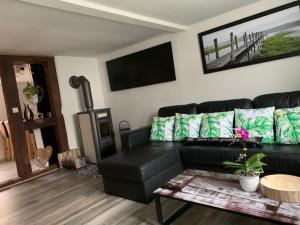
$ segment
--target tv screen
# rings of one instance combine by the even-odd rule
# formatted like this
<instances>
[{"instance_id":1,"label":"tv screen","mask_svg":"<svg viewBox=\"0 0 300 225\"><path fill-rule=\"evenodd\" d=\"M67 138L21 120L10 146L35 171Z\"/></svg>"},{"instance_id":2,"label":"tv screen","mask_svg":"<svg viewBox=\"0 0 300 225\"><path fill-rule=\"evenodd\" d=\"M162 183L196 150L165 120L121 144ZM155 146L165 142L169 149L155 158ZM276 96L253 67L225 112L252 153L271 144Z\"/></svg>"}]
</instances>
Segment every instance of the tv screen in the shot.
<instances>
[{"instance_id":1,"label":"tv screen","mask_svg":"<svg viewBox=\"0 0 300 225\"><path fill-rule=\"evenodd\" d=\"M111 91L114 91L144 86L176 80L173 58L171 41L157 46L153 47L128 55L115 59L106 62Z\"/></svg>"}]
</instances>

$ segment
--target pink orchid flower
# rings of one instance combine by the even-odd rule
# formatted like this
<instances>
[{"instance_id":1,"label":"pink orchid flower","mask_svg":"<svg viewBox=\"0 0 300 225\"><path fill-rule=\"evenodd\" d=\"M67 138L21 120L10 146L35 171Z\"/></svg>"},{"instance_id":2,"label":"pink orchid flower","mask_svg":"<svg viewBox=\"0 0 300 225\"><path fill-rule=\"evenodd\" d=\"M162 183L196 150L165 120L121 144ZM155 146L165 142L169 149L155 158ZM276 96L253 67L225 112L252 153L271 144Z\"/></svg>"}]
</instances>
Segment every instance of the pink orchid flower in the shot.
<instances>
[{"instance_id":1,"label":"pink orchid flower","mask_svg":"<svg viewBox=\"0 0 300 225\"><path fill-rule=\"evenodd\" d=\"M236 130L235 128L235 134L239 135L243 140L248 140L249 138L249 132L245 130L237 128Z\"/></svg>"}]
</instances>

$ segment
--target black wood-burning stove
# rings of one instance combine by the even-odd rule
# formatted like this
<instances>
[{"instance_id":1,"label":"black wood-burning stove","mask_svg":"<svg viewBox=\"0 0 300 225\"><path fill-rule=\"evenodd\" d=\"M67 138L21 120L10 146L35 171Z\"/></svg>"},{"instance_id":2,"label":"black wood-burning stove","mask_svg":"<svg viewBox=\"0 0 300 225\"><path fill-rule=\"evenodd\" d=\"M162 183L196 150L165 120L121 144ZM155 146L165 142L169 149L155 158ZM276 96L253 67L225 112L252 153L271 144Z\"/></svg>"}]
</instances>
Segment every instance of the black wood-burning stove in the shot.
<instances>
[{"instance_id":1,"label":"black wood-burning stove","mask_svg":"<svg viewBox=\"0 0 300 225\"><path fill-rule=\"evenodd\" d=\"M109 108L101 109L93 109L93 103L89 81L83 76L78 77L72 76L70 79L70 83L71 87L76 88L82 87L85 103L87 111L77 113L78 123L80 131L82 143L81 149L83 154L86 158L86 162L97 164L99 169L99 167L102 159L112 155L117 152L115 141L115 137L112 123L111 112Z\"/></svg>"}]
</instances>

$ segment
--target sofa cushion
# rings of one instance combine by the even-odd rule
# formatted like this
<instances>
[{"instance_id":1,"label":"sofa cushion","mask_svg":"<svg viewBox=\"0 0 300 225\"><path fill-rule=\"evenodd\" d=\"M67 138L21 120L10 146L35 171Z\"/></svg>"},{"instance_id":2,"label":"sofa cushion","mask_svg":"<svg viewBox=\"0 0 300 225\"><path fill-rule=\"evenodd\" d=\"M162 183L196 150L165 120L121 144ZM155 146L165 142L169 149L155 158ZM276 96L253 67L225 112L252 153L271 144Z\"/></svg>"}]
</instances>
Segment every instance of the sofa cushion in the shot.
<instances>
[{"instance_id":1,"label":"sofa cushion","mask_svg":"<svg viewBox=\"0 0 300 225\"><path fill-rule=\"evenodd\" d=\"M153 142L128 151L121 152L115 155L101 161L100 168L101 166L101 174L107 177L111 177L134 181L144 181L159 173L180 162L180 156L178 148L183 145L179 143L165 142L160 143L156 142Z\"/></svg>"},{"instance_id":2,"label":"sofa cushion","mask_svg":"<svg viewBox=\"0 0 300 225\"><path fill-rule=\"evenodd\" d=\"M275 108L273 107L267 107L269 108L251 109L235 109L235 127L238 128L243 129L248 131L250 137L263 137L263 143L273 143L274 141L274 132L273 128L274 122L274 112Z\"/></svg>"},{"instance_id":3,"label":"sofa cushion","mask_svg":"<svg viewBox=\"0 0 300 225\"><path fill-rule=\"evenodd\" d=\"M259 108L270 107L274 106L276 109L287 108L293 108L299 106L300 106L300 91L293 91L295 92L291 92L277 93L261 95L253 99L253 108Z\"/></svg>"},{"instance_id":4,"label":"sofa cushion","mask_svg":"<svg viewBox=\"0 0 300 225\"><path fill-rule=\"evenodd\" d=\"M233 125L234 111L230 111L228 112L204 113L202 115L202 119L200 133L200 137L205 138L214 138L218 137L229 138L233 136Z\"/></svg>"},{"instance_id":5,"label":"sofa cushion","mask_svg":"<svg viewBox=\"0 0 300 225\"><path fill-rule=\"evenodd\" d=\"M279 109L275 110L274 117L275 121L276 137L276 141L283 144L296 144L300 143L300 107L294 107L296 108L291 108Z\"/></svg>"},{"instance_id":6,"label":"sofa cushion","mask_svg":"<svg viewBox=\"0 0 300 225\"><path fill-rule=\"evenodd\" d=\"M153 120L150 138L150 140L155 141L172 141L173 139L173 133L175 120L174 116L170 116L172 117L154 117Z\"/></svg>"},{"instance_id":7,"label":"sofa cushion","mask_svg":"<svg viewBox=\"0 0 300 225\"><path fill-rule=\"evenodd\" d=\"M252 107L252 102L250 99L242 98L243 99L238 99L219 101L214 101L204 102L197 105L197 112L198 114L203 113L224 112L227 111L234 111L235 108L246 109L251 109Z\"/></svg>"},{"instance_id":8,"label":"sofa cushion","mask_svg":"<svg viewBox=\"0 0 300 225\"><path fill-rule=\"evenodd\" d=\"M204 145L200 146L185 146L181 148L180 153L182 162L184 166L188 168L189 165L201 165L216 166L223 167L222 162L225 161L235 161L240 153L241 147L239 146L225 146ZM272 144L268 145L263 145L263 147L251 148L248 149L248 155L250 156L261 151L267 155L264 161L268 164L265 169L268 171L283 172L295 173L299 173L300 163L300 145L281 145Z\"/></svg>"},{"instance_id":9,"label":"sofa cushion","mask_svg":"<svg viewBox=\"0 0 300 225\"><path fill-rule=\"evenodd\" d=\"M159 109L158 114L159 117L164 117L175 116L176 113L187 114L196 114L197 112L196 106L198 106L194 103L190 104L184 105L178 105L163 107Z\"/></svg>"},{"instance_id":10,"label":"sofa cushion","mask_svg":"<svg viewBox=\"0 0 300 225\"><path fill-rule=\"evenodd\" d=\"M174 141L181 141L188 137L198 138L199 137L200 127L201 122L202 114L191 114L193 115L182 114L176 113L175 119L176 118L175 122L174 137Z\"/></svg>"}]
</instances>

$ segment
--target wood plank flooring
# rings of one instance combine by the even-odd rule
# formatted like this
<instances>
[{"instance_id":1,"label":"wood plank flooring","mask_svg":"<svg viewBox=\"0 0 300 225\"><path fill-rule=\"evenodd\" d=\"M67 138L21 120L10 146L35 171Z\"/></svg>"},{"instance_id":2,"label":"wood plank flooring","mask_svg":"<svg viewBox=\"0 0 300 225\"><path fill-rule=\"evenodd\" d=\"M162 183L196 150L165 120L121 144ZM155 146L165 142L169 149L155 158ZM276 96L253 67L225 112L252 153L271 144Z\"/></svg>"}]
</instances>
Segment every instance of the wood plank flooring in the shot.
<instances>
[{"instance_id":1,"label":"wood plank flooring","mask_svg":"<svg viewBox=\"0 0 300 225\"><path fill-rule=\"evenodd\" d=\"M0 225L7 225L77 225L87 224L92 225L152 225L157 224L154 203L154 201L147 205L108 195L104 193L102 181L101 177L88 177L79 175L75 172L61 170L54 173L23 184L12 188L8 190L0 192ZM258 220L213 209L197 206L193 206L173 223L177 225L270 225L273 223L263 222ZM177 208L181 203L170 200L163 200L162 202L164 213L168 214Z\"/></svg>"},{"instance_id":2,"label":"wood plank flooring","mask_svg":"<svg viewBox=\"0 0 300 225\"><path fill-rule=\"evenodd\" d=\"M0 164L0 184L2 184L9 181L14 180L18 178L18 174L16 165L16 161L1 161ZM43 169L36 166L33 161L31 163L32 167L32 171L35 172L42 171Z\"/></svg>"},{"instance_id":3,"label":"wood plank flooring","mask_svg":"<svg viewBox=\"0 0 300 225\"><path fill-rule=\"evenodd\" d=\"M16 162L14 161L1 161L0 164L0 183L3 183L8 181L11 180L18 178L18 175L16 166Z\"/></svg>"}]
</instances>

